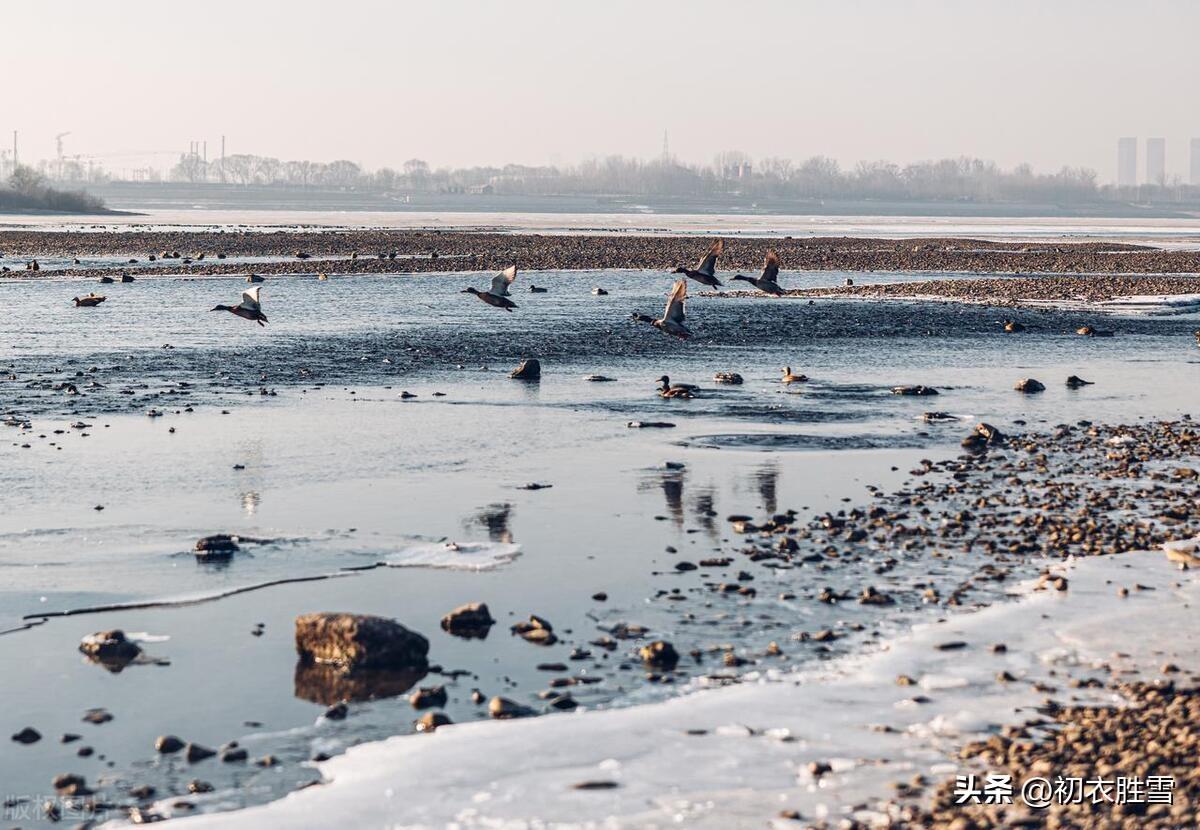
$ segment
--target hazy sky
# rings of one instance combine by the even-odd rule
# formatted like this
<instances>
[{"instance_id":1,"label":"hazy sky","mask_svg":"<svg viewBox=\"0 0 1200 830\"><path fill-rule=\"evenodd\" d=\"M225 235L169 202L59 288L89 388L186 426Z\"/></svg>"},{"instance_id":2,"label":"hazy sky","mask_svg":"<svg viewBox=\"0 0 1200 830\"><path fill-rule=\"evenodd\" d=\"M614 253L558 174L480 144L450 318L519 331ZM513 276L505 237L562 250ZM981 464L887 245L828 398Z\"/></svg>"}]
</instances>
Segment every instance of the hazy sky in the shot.
<instances>
[{"instance_id":1,"label":"hazy sky","mask_svg":"<svg viewBox=\"0 0 1200 830\"><path fill-rule=\"evenodd\" d=\"M432 0L428 2L329 0L163 2L156 0L4 3L0 147L19 129L24 160L54 156L54 134L67 131L66 153L92 155L114 169L134 165L151 153L165 166L194 139L207 139L210 159L226 134L228 152L251 152L284 158L351 159L372 168L419 156L434 165L573 162L594 154L658 155L667 129L672 152L683 161L706 162L720 149L740 149L755 157L829 155L848 165L860 159L913 160L967 154L1047 170L1067 164L1093 167L1105 182L1114 177L1117 136L1166 136L1169 174L1186 172L1186 141L1200 134L1200 3L1195 0L922 0L918 1L694 0Z\"/></svg>"}]
</instances>

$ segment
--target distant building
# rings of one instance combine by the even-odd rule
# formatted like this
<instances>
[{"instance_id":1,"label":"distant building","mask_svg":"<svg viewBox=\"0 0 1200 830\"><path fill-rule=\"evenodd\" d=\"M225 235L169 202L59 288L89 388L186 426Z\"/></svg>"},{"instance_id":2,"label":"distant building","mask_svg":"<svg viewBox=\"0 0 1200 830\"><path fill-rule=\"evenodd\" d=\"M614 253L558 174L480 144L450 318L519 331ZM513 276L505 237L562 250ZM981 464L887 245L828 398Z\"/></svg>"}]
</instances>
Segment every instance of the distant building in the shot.
<instances>
[{"instance_id":1,"label":"distant building","mask_svg":"<svg viewBox=\"0 0 1200 830\"><path fill-rule=\"evenodd\" d=\"M1133 137L1126 137L1118 139L1118 168L1117 183L1119 187L1135 187L1137 183L1137 139Z\"/></svg>"},{"instance_id":2,"label":"distant building","mask_svg":"<svg viewBox=\"0 0 1200 830\"><path fill-rule=\"evenodd\" d=\"M1166 184L1165 144L1165 138L1148 138L1146 142L1146 177L1147 183L1160 186Z\"/></svg>"},{"instance_id":3,"label":"distant building","mask_svg":"<svg viewBox=\"0 0 1200 830\"><path fill-rule=\"evenodd\" d=\"M1193 137L1190 143L1190 183L1194 186L1200 186L1200 137Z\"/></svg>"}]
</instances>

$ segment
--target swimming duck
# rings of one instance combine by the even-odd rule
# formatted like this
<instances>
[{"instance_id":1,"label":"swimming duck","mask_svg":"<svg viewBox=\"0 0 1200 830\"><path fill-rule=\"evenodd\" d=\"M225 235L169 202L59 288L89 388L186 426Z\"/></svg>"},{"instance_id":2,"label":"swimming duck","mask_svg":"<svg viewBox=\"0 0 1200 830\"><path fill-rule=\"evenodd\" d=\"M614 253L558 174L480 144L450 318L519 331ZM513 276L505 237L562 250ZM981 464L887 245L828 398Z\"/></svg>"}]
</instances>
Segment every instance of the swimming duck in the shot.
<instances>
[{"instance_id":1,"label":"swimming duck","mask_svg":"<svg viewBox=\"0 0 1200 830\"><path fill-rule=\"evenodd\" d=\"M242 299L238 306L217 305L210 311L227 311L245 319L257 322L262 327L269 321L261 309L260 298L260 286L255 286L245 290L242 294Z\"/></svg>"},{"instance_id":2,"label":"swimming duck","mask_svg":"<svg viewBox=\"0 0 1200 830\"><path fill-rule=\"evenodd\" d=\"M539 287L531 284L529 288L530 293L547 293L548 289L544 287Z\"/></svg>"},{"instance_id":3,"label":"swimming duck","mask_svg":"<svg viewBox=\"0 0 1200 830\"><path fill-rule=\"evenodd\" d=\"M105 296L90 293L84 297L74 297L73 302L75 307L95 307L107 300Z\"/></svg>"},{"instance_id":4,"label":"swimming duck","mask_svg":"<svg viewBox=\"0 0 1200 830\"><path fill-rule=\"evenodd\" d=\"M700 390L698 386L691 384L671 384L669 376L663 375L658 380L659 385L658 390L660 397L667 398L694 398Z\"/></svg>"},{"instance_id":5,"label":"swimming duck","mask_svg":"<svg viewBox=\"0 0 1200 830\"><path fill-rule=\"evenodd\" d=\"M683 274L709 287L718 287L723 284L715 277L716 258L722 253L725 241L718 239L710 247L695 269L689 269L682 267L677 267L673 273Z\"/></svg>"},{"instance_id":6,"label":"swimming duck","mask_svg":"<svg viewBox=\"0 0 1200 830\"><path fill-rule=\"evenodd\" d=\"M803 374L793 374L790 366L788 367L784 367L782 371L783 375L780 382L786 385L788 384L807 382L809 378Z\"/></svg>"},{"instance_id":7,"label":"swimming duck","mask_svg":"<svg viewBox=\"0 0 1200 830\"><path fill-rule=\"evenodd\" d=\"M649 323L663 332L685 340L692 334L685 324L685 303L687 296L686 281L682 279L675 282L669 295L663 317L657 320L647 315L636 313L632 313L632 319L642 322Z\"/></svg>"},{"instance_id":8,"label":"swimming duck","mask_svg":"<svg viewBox=\"0 0 1200 830\"><path fill-rule=\"evenodd\" d=\"M473 287L469 287L460 292L473 294L487 304L510 311L514 308L518 307L509 297L508 287L514 282L517 276L517 266L514 264L492 278L490 287L488 291L482 292Z\"/></svg>"},{"instance_id":9,"label":"swimming duck","mask_svg":"<svg viewBox=\"0 0 1200 830\"><path fill-rule=\"evenodd\" d=\"M769 249L765 257L763 271L760 277L754 278L739 274L733 276L732 281L746 281L759 290L775 296L782 296L784 291L777 281L777 277L779 269L779 257L774 249Z\"/></svg>"}]
</instances>

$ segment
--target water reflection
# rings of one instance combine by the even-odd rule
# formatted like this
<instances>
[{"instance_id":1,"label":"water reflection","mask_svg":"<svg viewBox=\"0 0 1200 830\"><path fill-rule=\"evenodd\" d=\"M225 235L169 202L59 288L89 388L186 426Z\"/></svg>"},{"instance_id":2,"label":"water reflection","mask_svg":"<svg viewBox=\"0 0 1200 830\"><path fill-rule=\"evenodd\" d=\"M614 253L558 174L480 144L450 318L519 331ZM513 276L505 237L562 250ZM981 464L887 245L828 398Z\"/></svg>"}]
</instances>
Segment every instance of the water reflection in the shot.
<instances>
[{"instance_id":1,"label":"water reflection","mask_svg":"<svg viewBox=\"0 0 1200 830\"><path fill-rule=\"evenodd\" d=\"M509 526L512 514L512 505L508 503L495 503L480 509L471 517L465 520L463 524L465 528L478 527L486 529L490 541L509 544L513 543L513 536Z\"/></svg>"},{"instance_id":2,"label":"water reflection","mask_svg":"<svg viewBox=\"0 0 1200 830\"><path fill-rule=\"evenodd\" d=\"M780 473L778 466L773 463L767 463L753 473L753 479L764 510L766 514L772 515L778 512L777 508L778 504L777 497L778 480Z\"/></svg>"},{"instance_id":3,"label":"water reflection","mask_svg":"<svg viewBox=\"0 0 1200 830\"><path fill-rule=\"evenodd\" d=\"M657 488L662 490L665 501L667 513L678 527L682 527L685 519L684 494L684 480L686 471L681 467L664 469L655 472L638 483L638 492L648 492Z\"/></svg>"},{"instance_id":4,"label":"water reflection","mask_svg":"<svg viewBox=\"0 0 1200 830\"><path fill-rule=\"evenodd\" d=\"M396 670L366 670L347 673L336 666L306 661L302 659L297 662L294 675L294 693L297 698L325 705L331 705L341 701L361 701L398 696L405 693L426 675L427 671L418 669Z\"/></svg>"}]
</instances>

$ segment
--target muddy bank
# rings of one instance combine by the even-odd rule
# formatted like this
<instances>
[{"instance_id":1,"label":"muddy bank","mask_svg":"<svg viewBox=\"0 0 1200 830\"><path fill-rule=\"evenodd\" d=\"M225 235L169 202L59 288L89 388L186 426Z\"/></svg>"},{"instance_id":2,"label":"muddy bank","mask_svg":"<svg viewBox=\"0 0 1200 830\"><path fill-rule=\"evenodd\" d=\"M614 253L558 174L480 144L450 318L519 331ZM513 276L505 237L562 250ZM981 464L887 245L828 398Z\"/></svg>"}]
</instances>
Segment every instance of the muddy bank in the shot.
<instances>
[{"instance_id":1,"label":"muddy bank","mask_svg":"<svg viewBox=\"0 0 1200 830\"><path fill-rule=\"evenodd\" d=\"M220 231L207 232L185 231L79 232L0 231L0 265L15 275L27 275L25 264L34 258L66 258L101 255L127 257L118 267L135 275L192 273L198 275L244 273L246 266L223 263L222 257L277 256L287 260L255 267L263 273L294 273L298 268L343 273L400 273L457 270L499 270L515 261L527 270L618 269L670 270L679 265L693 266L706 246L706 240L695 236L521 235L498 233L382 230L273 231ZM717 270L752 272L760 268L767 248L778 250L784 270L925 271L1035 273L1200 273L1200 252L1163 250L1118 243L1019 243L958 239L901 240L860 238L736 238L729 240ZM104 273L106 269L68 267L48 270L55 275L89 276ZM303 265L308 258L324 260L318 264Z\"/></svg>"},{"instance_id":2,"label":"muddy bank","mask_svg":"<svg viewBox=\"0 0 1200 830\"><path fill-rule=\"evenodd\" d=\"M1122 297L1150 295L1200 294L1200 275L1175 272L1139 275L1129 273L1121 274L1053 275L1030 277L951 279L918 282L796 290L788 293L794 296L848 297L885 299L950 299L994 305L1015 305L1025 302L1069 301L1080 302L1103 302Z\"/></svg>"}]
</instances>

